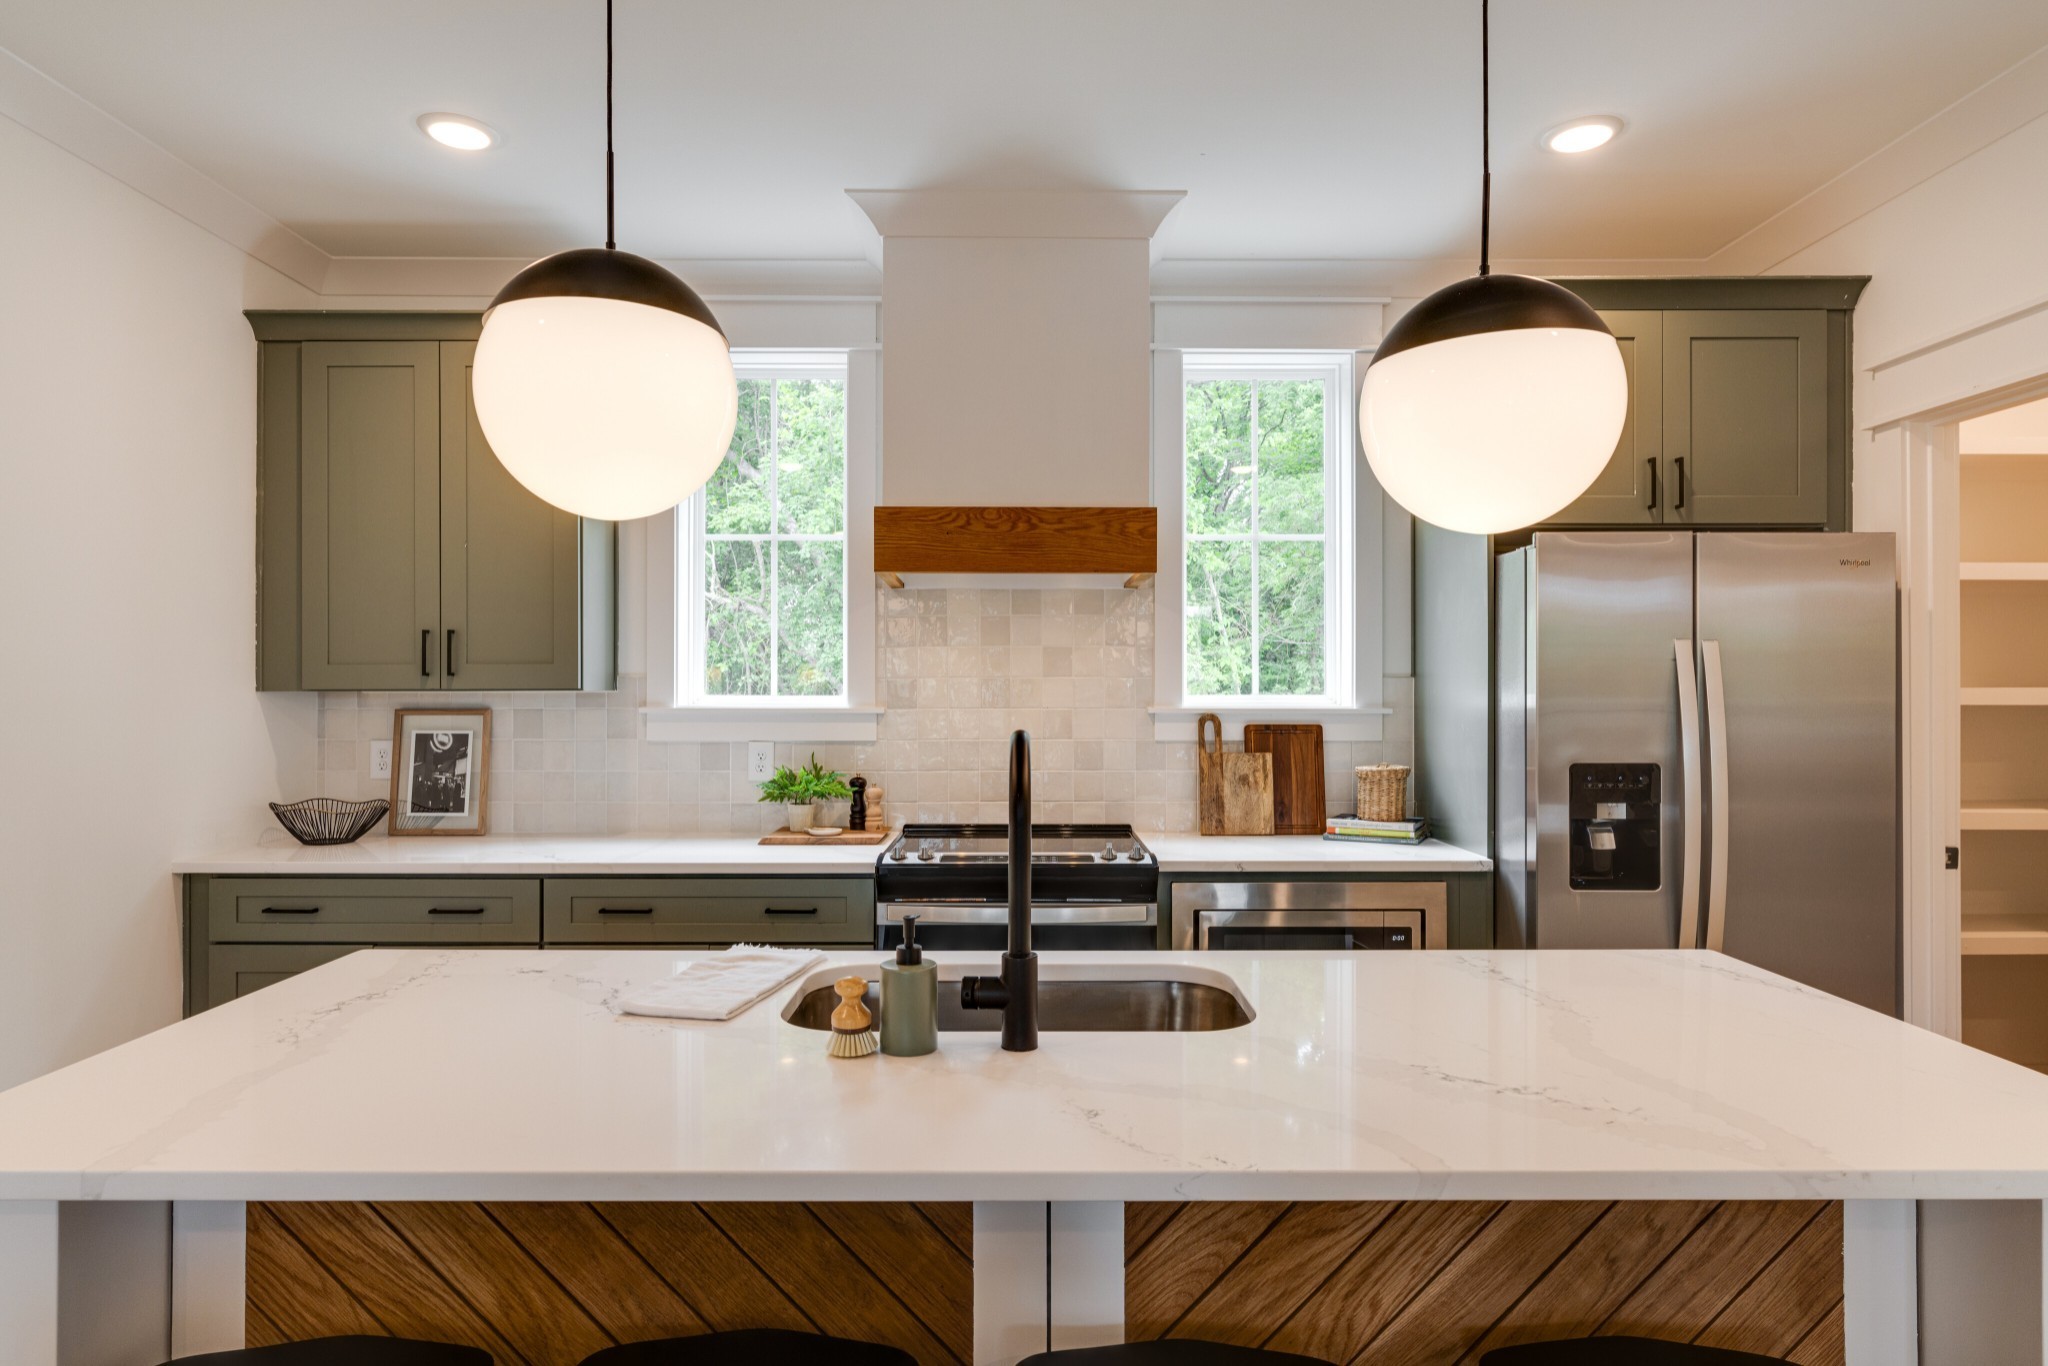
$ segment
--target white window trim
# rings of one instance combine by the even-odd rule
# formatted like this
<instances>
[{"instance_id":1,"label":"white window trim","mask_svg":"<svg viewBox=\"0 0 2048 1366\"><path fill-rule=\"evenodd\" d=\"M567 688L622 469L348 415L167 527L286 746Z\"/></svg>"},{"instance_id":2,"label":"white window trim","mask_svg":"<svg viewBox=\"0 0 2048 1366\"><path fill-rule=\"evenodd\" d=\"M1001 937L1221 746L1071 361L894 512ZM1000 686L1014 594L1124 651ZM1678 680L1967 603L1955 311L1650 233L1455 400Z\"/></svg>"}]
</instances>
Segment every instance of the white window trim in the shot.
<instances>
[{"instance_id":1,"label":"white window trim","mask_svg":"<svg viewBox=\"0 0 2048 1366\"><path fill-rule=\"evenodd\" d=\"M872 532L879 430L879 354L867 348L822 350L735 350L735 366L745 377L805 378L829 370L836 379L842 365L846 383L846 696L837 699L705 697L688 690L690 644L680 615L694 596L686 591L680 575L702 563L701 490L682 508L649 518L647 562L647 739L661 741L707 741L872 742L878 737L881 714L875 668L876 592L872 583Z\"/></svg>"},{"instance_id":2,"label":"white window trim","mask_svg":"<svg viewBox=\"0 0 2048 1366\"><path fill-rule=\"evenodd\" d=\"M1378 539L1383 528L1383 495L1365 467L1355 433L1356 375L1363 369L1359 355L1321 351L1199 352L1204 370L1227 368L1272 379L1310 370L1332 377L1331 451L1348 452L1351 458L1332 462L1333 509L1349 512L1326 571L1349 582L1350 609L1338 626L1344 637L1332 666L1331 691L1320 698L1186 698L1184 692L1185 527L1184 523L1185 353L1181 349L1155 348L1153 371L1153 495L1159 511L1159 569L1155 603L1155 689L1160 703L1150 708L1155 741L1184 741L1196 738L1197 717L1212 713L1221 718L1226 739L1241 739L1245 721L1278 718L1322 724L1327 740L1378 741L1383 735L1382 674L1384 609Z\"/></svg>"}]
</instances>

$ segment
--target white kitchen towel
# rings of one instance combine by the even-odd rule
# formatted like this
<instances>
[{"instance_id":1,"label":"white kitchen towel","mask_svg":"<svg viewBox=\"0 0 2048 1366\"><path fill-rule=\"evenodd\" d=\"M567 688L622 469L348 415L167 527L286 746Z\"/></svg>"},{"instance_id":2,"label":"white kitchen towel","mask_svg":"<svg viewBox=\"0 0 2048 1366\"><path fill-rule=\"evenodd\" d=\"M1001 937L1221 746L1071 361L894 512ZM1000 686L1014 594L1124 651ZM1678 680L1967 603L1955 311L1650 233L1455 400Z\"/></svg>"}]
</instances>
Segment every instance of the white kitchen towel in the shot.
<instances>
[{"instance_id":1,"label":"white kitchen towel","mask_svg":"<svg viewBox=\"0 0 2048 1366\"><path fill-rule=\"evenodd\" d=\"M740 945L687 965L670 977L626 993L613 1004L614 1013L699 1020L728 1020L745 1011L801 974L826 961L824 952Z\"/></svg>"}]
</instances>

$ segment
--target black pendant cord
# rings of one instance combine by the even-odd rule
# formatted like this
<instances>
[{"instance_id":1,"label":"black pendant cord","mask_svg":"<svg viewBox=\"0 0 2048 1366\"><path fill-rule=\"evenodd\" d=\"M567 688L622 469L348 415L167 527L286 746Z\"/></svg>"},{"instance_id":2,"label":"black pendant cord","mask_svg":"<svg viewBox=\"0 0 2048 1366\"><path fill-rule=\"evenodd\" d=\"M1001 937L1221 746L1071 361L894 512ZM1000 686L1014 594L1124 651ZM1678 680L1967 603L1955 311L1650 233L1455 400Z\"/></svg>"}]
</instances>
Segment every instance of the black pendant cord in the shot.
<instances>
[{"instance_id":1,"label":"black pendant cord","mask_svg":"<svg viewBox=\"0 0 2048 1366\"><path fill-rule=\"evenodd\" d=\"M613 138L613 0L606 0L606 38L605 45L606 67L606 196L607 232L605 245L608 250L616 250L615 230L614 161Z\"/></svg>"},{"instance_id":2,"label":"black pendant cord","mask_svg":"<svg viewBox=\"0 0 2048 1366\"><path fill-rule=\"evenodd\" d=\"M1490 157L1490 31L1489 0L1481 0L1482 14L1482 195L1481 246L1478 274L1483 277L1490 274L1490 198L1491 180Z\"/></svg>"}]
</instances>

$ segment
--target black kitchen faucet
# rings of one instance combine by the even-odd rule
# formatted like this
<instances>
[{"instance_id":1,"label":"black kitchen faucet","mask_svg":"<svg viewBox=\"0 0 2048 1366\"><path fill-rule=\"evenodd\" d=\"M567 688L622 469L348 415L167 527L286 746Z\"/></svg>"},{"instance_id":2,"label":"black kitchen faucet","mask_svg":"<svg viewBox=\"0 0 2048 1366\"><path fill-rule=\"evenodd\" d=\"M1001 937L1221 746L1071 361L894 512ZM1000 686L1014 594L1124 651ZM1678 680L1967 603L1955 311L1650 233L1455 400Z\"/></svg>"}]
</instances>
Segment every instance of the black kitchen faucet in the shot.
<instances>
[{"instance_id":1,"label":"black kitchen faucet","mask_svg":"<svg viewBox=\"0 0 2048 1366\"><path fill-rule=\"evenodd\" d=\"M1016 730L1011 739L1008 799L1008 861L1007 948L1001 961L999 977L965 977L960 1000L964 1009L999 1009L1003 1012L1001 1047L1008 1051L1035 1051L1038 1038L1038 963L1032 947L1031 904L1032 846L1030 771L1030 738L1026 731Z\"/></svg>"}]
</instances>

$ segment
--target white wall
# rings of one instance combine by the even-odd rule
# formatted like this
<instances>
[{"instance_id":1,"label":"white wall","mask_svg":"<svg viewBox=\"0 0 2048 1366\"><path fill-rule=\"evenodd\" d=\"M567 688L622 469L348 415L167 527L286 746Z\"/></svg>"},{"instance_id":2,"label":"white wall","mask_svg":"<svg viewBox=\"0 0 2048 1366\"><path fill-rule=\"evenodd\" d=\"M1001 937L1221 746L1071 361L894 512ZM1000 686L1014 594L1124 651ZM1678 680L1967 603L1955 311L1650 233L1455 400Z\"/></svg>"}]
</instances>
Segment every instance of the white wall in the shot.
<instances>
[{"instance_id":1,"label":"white wall","mask_svg":"<svg viewBox=\"0 0 2048 1366\"><path fill-rule=\"evenodd\" d=\"M314 698L259 698L253 687L255 344L240 311L246 303L296 303L295 288L214 237L10 121L0 117L0 179L10 208L0 216L0 576L0 710L10 728L0 790L0 1088L177 1019L182 971L171 859L264 828L266 798L312 793Z\"/></svg>"}]
</instances>

